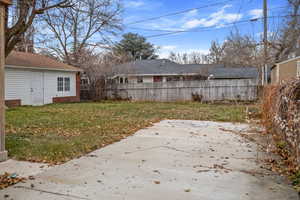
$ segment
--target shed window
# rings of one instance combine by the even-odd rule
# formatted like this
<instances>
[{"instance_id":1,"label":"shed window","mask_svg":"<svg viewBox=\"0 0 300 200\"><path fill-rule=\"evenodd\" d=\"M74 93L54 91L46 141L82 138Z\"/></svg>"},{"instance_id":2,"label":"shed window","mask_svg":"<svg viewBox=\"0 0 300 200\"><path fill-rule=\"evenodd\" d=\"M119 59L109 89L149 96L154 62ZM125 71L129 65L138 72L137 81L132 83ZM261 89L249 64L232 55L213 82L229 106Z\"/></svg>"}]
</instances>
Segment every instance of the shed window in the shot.
<instances>
[{"instance_id":1,"label":"shed window","mask_svg":"<svg viewBox=\"0 0 300 200\"><path fill-rule=\"evenodd\" d=\"M62 92L64 89L64 85L63 84L64 80L63 77L58 77L57 80L57 90L58 92Z\"/></svg>"},{"instance_id":2,"label":"shed window","mask_svg":"<svg viewBox=\"0 0 300 200\"><path fill-rule=\"evenodd\" d=\"M70 91L70 77L58 77L57 80L57 91L60 92L66 91L66 92Z\"/></svg>"},{"instance_id":3,"label":"shed window","mask_svg":"<svg viewBox=\"0 0 300 200\"><path fill-rule=\"evenodd\" d=\"M69 77L65 77L64 80L64 88L65 86L64 91L70 91L70 78Z\"/></svg>"}]
</instances>

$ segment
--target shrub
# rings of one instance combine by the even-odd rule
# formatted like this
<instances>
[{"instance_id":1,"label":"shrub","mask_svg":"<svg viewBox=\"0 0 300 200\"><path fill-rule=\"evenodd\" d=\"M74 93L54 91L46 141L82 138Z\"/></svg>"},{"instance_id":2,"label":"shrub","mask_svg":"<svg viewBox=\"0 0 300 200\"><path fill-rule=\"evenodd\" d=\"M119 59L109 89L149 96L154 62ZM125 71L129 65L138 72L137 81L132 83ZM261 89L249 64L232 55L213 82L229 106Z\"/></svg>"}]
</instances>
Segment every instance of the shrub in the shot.
<instances>
[{"instance_id":1,"label":"shrub","mask_svg":"<svg viewBox=\"0 0 300 200\"><path fill-rule=\"evenodd\" d=\"M282 147L286 147L289 153L288 160L291 161L296 167L300 162L300 150L299 146L300 142L300 115L299 111L300 105L300 79L294 79L277 86L269 86L264 89L264 92L262 106L262 123L266 129L266 131L272 134L273 138L277 144L280 143L287 145L277 145L282 151Z\"/></svg>"}]
</instances>

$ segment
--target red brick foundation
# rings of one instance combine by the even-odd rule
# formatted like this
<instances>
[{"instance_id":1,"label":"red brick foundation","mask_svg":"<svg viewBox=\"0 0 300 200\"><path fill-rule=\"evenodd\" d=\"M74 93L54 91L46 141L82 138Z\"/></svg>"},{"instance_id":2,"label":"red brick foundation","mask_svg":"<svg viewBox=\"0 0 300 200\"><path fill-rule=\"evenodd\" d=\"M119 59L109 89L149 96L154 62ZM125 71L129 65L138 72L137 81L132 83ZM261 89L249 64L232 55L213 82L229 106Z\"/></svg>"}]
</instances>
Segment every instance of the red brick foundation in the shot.
<instances>
[{"instance_id":1,"label":"red brick foundation","mask_svg":"<svg viewBox=\"0 0 300 200\"><path fill-rule=\"evenodd\" d=\"M54 97L53 99L53 103L66 103L77 102L81 101L79 100L81 99L76 96L72 96L68 97Z\"/></svg>"},{"instance_id":2,"label":"red brick foundation","mask_svg":"<svg viewBox=\"0 0 300 200\"><path fill-rule=\"evenodd\" d=\"M17 100L5 100L5 105L8 107L16 107L21 106L21 100L19 99L15 99Z\"/></svg>"}]
</instances>

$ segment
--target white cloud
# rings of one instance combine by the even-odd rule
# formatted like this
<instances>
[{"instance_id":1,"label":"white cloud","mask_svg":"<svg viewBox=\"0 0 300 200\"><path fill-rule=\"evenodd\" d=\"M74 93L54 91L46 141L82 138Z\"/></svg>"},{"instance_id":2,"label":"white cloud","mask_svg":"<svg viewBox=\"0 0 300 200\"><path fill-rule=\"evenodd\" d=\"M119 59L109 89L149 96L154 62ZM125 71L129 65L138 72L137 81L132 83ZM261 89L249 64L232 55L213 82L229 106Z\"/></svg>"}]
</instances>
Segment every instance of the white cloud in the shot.
<instances>
[{"instance_id":1,"label":"white cloud","mask_svg":"<svg viewBox=\"0 0 300 200\"><path fill-rule=\"evenodd\" d=\"M124 3L125 7L130 8L138 8L144 6L145 6L145 2L140 0L130 0L132 1L127 1Z\"/></svg>"},{"instance_id":2,"label":"white cloud","mask_svg":"<svg viewBox=\"0 0 300 200\"><path fill-rule=\"evenodd\" d=\"M194 19L189 21L188 21L182 26L185 28L194 28L204 23L205 20L203 19L198 20L200 19Z\"/></svg>"},{"instance_id":3,"label":"white cloud","mask_svg":"<svg viewBox=\"0 0 300 200\"><path fill-rule=\"evenodd\" d=\"M181 54L182 53L195 53L208 54L209 53L209 49L185 49L187 50L182 50Z\"/></svg>"},{"instance_id":4,"label":"white cloud","mask_svg":"<svg viewBox=\"0 0 300 200\"><path fill-rule=\"evenodd\" d=\"M253 17L251 18L261 18L263 15L263 10L261 9L253 9L249 11L249 15Z\"/></svg>"},{"instance_id":5,"label":"white cloud","mask_svg":"<svg viewBox=\"0 0 300 200\"><path fill-rule=\"evenodd\" d=\"M176 20L164 18L161 19L157 21L150 22L143 25L145 28L158 29L160 29L172 31L180 31L184 29L177 27L180 26L182 22L179 21L181 20Z\"/></svg>"},{"instance_id":6,"label":"white cloud","mask_svg":"<svg viewBox=\"0 0 300 200\"><path fill-rule=\"evenodd\" d=\"M209 50L207 49L184 49L180 48L180 50L174 51L174 49L172 50L168 50L161 48L161 50L159 52L159 58L169 58L171 52L173 52L177 54L177 53L181 54L186 53L188 54L193 53L208 54L209 52ZM177 46L176 49L179 49ZM172 46L174 45L169 45Z\"/></svg>"},{"instance_id":7,"label":"white cloud","mask_svg":"<svg viewBox=\"0 0 300 200\"><path fill-rule=\"evenodd\" d=\"M232 7L230 6L232 5L227 5L223 7L222 8L222 9L216 12L211 14L208 18L196 19L192 19L184 23L183 28L190 29L195 28L200 26L204 27L215 26L222 26L222 24L226 23L230 23L241 19L242 18L242 14L234 13L227 13L225 12L226 8Z\"/></svg>"},{"instance_id":8,"label":"white cloud","mask_svg":"<svg viewBox=\"0 0 300 200\"><path fill-rule=\"evenodd\" d=\"M177 46L173 45L168 45L164 46L159 47L164 50L173 50L177 48Z\"/></svg>"},{"instance_id":9,"label":"white cloud","mask_svg":"<svg viewBox=\"0 0 300 200\"><path fill-rule=\"evenodd\" d=\"M190 17L198 15L198 10L196 9L194 9L192 10L188 12L187 12L185 16L188 17Z\"/></svg>"},{"instance_id":10,"label":"white cloud","mask_svg":"<svg viewBox=\"0 0 300 200\"><path fill-rule=\"evenodd\" d=\"M231 5L225 5L217 11L213 13L212 13L206 17L200 18L199 15L200 13L195 9L190 11L180 18L163 18L159 20L153 21L143 24L141 24L141 28L150 29L154 29L174 31L183 31L188 29L192 29L198 27L207 27L216 26L217 28L224 27L227 23L231 23L239 20L244 16L241 14L237 13L233 13L227 12L227 10L225 9L232 7ZM149 33L150 36L153 33ZM146 2L146 0L143 1Z\"/></svg>"},{"instance_id":11,"label":"white cloud","mask_svg":"<svg viewBox=\"0 0 300 200\"><path fill-rule=\"evenodd\" d=\"M124 7L127 9L133 9L146 10L148 11L160 8L163 4L163 3L159 1L149 0L124 0Z\"/></svg>"},{"instance_id":12,"label":"white cloud","mask_svg":"<svg viewBox=\"0 0 300 200\"><path fill-rule=\"evenodd\" d=\"M268 37L271 38L275 37L276 35L276 33L274 32L268 31ZM263 38L264 36L264 32L258 32L260 33L256 33L255 36L259 38Z\"/></svg>"}]
</instances>

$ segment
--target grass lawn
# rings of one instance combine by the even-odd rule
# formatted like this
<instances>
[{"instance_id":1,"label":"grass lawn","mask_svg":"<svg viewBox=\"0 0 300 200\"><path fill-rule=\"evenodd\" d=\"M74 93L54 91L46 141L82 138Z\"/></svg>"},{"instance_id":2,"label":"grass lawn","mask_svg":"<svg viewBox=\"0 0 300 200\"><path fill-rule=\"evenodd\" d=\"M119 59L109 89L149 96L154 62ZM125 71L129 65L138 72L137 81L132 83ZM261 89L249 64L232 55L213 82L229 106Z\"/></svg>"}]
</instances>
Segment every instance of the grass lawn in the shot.
<instances>
[{"instance_id":1,"label":"grass lawn","mask_svg":"<svg viewBox=\"0 0 300 200\"><path fill-rule=\"evenodd\" d=\"M20 107L6 110L6 127L7 134L6 141L7 149L11 158L22 160L28 160L41 162L56 163L64 162L70 159L80 156L111 143L118 141L140 129L148 126L152 123L165 119L209 120L216 121L244 122L245 106L223 105L210 105L195 103L141 103L119 102L102 102L100 103L56 104L39 107Z\"/></svg>"}]
</instances>

